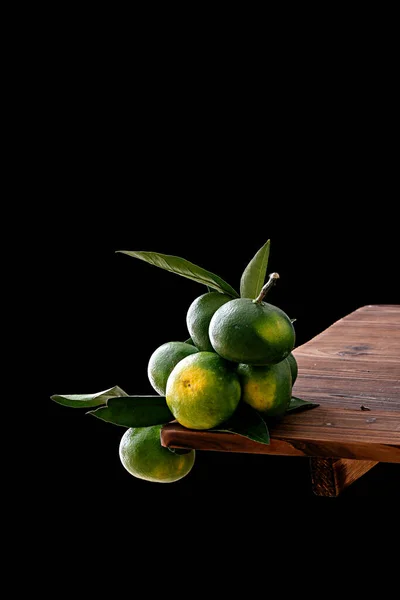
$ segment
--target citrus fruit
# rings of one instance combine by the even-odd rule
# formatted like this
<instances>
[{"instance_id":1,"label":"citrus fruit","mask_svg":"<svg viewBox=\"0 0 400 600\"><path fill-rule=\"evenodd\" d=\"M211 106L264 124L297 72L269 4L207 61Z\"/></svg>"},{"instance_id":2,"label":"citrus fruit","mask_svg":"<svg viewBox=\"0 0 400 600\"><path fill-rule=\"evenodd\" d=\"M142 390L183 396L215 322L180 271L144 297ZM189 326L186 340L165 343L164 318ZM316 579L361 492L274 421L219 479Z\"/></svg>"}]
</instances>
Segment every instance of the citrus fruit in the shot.
<instances>
[{"instance_id":1,"label":"citrus fruit","mask_svg":"<svg viewBox=\"0 0 400 600\"><path fill-rule=\"evenodd\" d=\"M290 353L287 357L290 366L292 378L292 385L294 385L295 381L296 381L298 373L298 367L296 359L293 354L294 353Z\"/></svg>"},{"instance_id":2,"label":"citrus fruit","mask_svg":"<svg viewBox=\"0 0 400 600\"><path fill-rule=\"evenodd\" d=\"M124 433L120 443L119 450L120 460L129 473L138 478L153 482L168 483L177 481L185 476L189 473L193 466L195 458L195 451L192 450L184 454L177 454L161 446L160 437L160 432L163 425L158 425L149 427L131 428Z\"/></svg>"},{"instance_id":3,"label":"citrus fruit","mask_svg":"<svg viewBox=\"0 0 400 600\"><path fill-rule=\"evenodd\" d=\"M255 302L247 298L241 298L232 300L220 307L214 314L211 320L209 330L210 340L214 349L219 355L228 360L240 363L259 365L282 362L293 349L295 341L295 334L293 326L288 316L280 308L264 302Z\"/></svg>"},{"instance_id":4,"label":"citrus fruit","mask_svg":"<svg viewBox=\"0 0 400 600\"><path fill-rule=\"evenodd\" d=\"M213 315L219 307L231 300L230 296L217 292L210 292L200 296L193 301L189 308L186 319L188 331L196 347L201 351L214 351L210 341L208 331L210 322Z\"/></svg>"},{"instance_id":5,"label":"citrus fruit","mask_svg":"<svg viewBox=\"0 0 400 600\"><path fill-rule=\"evenodd\" d=\"M240 400L241 390L238 376L233 366L228 363L215 353L209 352L200 352L181 360L173 370L167 382L166 401L169 408L176 420L185 427L199 430L212 428L217 426L229 418L234 412Z\"/></svg>"},{"instance_id":6,"label":"citrus fruit","mask_svg":"<svg viewBox=\"0 0 400 600\"><path fill-rule=\"evenodd\" d=\"M242 400L250 405L264 416L273 417L283 416L289 405L291 399L292 383L290 366L288 361L285 359L279 363L265 366L257 366L245 364L239 364L237 369L242 387Z\"/></svg>"},{"instance_id":7,"label":"citrus fruit","mask_svg":"<svg viewBox=\"0 0 400 600\"><path fill-rule=\"evenodd\" d=\"M182 342L167 342L155 350L151 356L148 365L148 377L153 388L161 395L165 395L167 380L174 367L184 358L187 356L198 352L198 349L192 345Z\"/></svg>"}]
</instances>

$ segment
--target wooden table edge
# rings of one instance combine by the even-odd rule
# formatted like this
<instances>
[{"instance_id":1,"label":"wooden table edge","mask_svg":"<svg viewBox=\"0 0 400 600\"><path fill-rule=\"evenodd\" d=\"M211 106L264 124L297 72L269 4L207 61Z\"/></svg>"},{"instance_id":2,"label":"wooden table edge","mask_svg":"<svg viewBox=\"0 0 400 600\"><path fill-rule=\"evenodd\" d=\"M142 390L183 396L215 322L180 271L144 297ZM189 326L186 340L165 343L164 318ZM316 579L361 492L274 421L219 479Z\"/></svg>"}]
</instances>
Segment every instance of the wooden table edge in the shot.
<instances>
[{"instance_id":1,"label":"wooden table edge","mask_svg":"<svg viewBox=\"0 0 400 600\"><path fill-rule=\"evenodd\" d=\"M344 447L333 441L323 440L323 446L314 440L300 440L288 437L284 438L275 438L271 436L270 444L263 444L233 433L225 432L197 431L184 428L176 423L169 423L161 429L161 444L166 447L179 448L186 448L209 451L231 452L272 455L346 459L370 460L382 462L400 463L400 444L368 444L360 442L354 442ZM393 449L397 449L396 456L393 455Z\"/></svg>"}]
</instances>

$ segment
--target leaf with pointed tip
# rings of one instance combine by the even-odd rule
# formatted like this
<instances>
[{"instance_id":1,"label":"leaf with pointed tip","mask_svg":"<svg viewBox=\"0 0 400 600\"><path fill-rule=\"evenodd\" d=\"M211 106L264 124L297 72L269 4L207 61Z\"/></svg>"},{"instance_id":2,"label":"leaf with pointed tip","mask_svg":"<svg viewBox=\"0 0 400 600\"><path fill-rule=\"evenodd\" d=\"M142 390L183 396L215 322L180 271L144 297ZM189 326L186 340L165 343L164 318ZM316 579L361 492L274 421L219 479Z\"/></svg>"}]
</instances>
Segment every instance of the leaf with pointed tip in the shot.
<instances>
[{"instance_id":1,"label":"leaf with pointed tip","mask_svg":"<svg viewBox=\"0 0 400 600\"><path fill-rule=\"evenodd\" d=\"M237 298L238 294L228 283L218 276L182 258L170 255L161 254L153 252L139 251L117 251L120 253L137 258L155 266L182 276L207 286L217 291L231 296Z\"/></svg>"},{"instance_id":2,"label":"leaf with pointed tip","mask_svg":"<svg viewBox=\"0 0 400 600\"><path fill-rule=\"evenodd\" d=\"M248 298L255 299L259 294L263 286L265 280L268 263L270 248L270 240L268 240L264 246L259 250L250 262L243 273L240 283L240 296L243 298Z\"/></svg>"},{"instance_id":3,"label":"leaf with pointed tip","mask_svg":"<svg viewBox=\"0 0 400 600\"><path fill-rule=\"evenodd\" d=\"M290 412L301 410L314 408L319 406L319 404L308 401L305 401L301 399L296 397L292 397L288 408L285 413Z\"/></svg>"},{"instance_id":4,"label":"leaf with pointed tip","mask_svg":"<svg viewBox=\"0 0 400 600\"><path fill-rule=\"evenodd\" d=\"M217 427L212 429L212 431L229 432L246 437L254 441L265 444L270 444L270 438L267 425L258 412L250 406L241 402L232 417L224 423Z\"/></svg>"},{"instance_id":5,"label":"leaf with pointed tip","mask_svg":"<svg viewBox=\"0 0 400 600\"><path fill-rule=\"evenodd\" d=\"M87 408L105 405L109 398L116 397L127 396L126 392L118 386L115 386L104 391L93 394L79 395L55 395L51 396L52 400L62 405L77 408Z\"/></svg>"},{"instance_id":6,"label":"leaf with pointed tip","mask_svg":"<svg viewBox=\"0 0 400 600\"><path fill-rule=\"evenodd\" d=\"M192 339L193 338L188 338L184 343L191 345L195 346L194 345L194 343Z\"/></svg>"},{"instance_id":7,"label":"leaf with pointed tip","mask_svg":"<svg viewBox=\"0 0 400 600\"><path fill-rule=\"evenodd\" d=\"M101 407L87 413L105 421L117 425L127 427L144 427L168 423L174 419L166 403L166 399L162 396L153 395L151 396L127 396L112 398L109 399L106 407Z\"/></svg>"}]
</instances>

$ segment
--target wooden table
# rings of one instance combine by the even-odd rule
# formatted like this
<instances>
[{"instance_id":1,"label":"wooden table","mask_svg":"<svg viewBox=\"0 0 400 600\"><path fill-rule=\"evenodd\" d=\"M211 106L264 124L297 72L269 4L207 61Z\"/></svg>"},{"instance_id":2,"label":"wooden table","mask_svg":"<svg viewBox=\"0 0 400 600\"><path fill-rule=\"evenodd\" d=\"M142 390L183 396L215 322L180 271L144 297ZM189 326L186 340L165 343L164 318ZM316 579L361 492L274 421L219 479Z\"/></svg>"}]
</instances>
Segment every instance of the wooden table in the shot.
<instances>
[{"instance_id":1,"label":"wooden table","mask_svg":"<svg viewBox=\"0 0 400 600\"><path fill-rule=\"evenodd\" d=\"M362 307L337 322L308 342L294 351L299 367L299 373L292 395L321 404L316 408L288 415L270 430L271 445L264 445L235 434L188 430L174 422L163 427L161 438L163 446L204 450L300 456L309 456L313 489L317 495L335 496L379 462L400 463L400 305L372 305Z\"/></svg>"}]
</instances>

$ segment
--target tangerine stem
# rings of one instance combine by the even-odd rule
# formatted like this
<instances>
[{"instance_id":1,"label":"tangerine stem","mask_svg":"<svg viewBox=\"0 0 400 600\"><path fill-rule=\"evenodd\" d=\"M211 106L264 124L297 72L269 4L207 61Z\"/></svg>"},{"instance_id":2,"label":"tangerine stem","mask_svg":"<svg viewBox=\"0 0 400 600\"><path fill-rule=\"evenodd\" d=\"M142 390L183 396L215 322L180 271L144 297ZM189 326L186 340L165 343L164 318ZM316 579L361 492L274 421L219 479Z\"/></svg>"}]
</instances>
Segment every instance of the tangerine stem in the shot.
<instances>
[{"instance_id":1,"label":"tangerine stem","mask_svg":"<svg viewBox=\"0 0 400 600\"><path fill-rule=\"evenodd\" d=\"M261 303L266 295L270 289L276 282L279 278L279 274L274 272L275 273L270 274L268 282L263 286L259 294L256 299L253 300L253 303Z\"/></svg>"}]
</instances>

